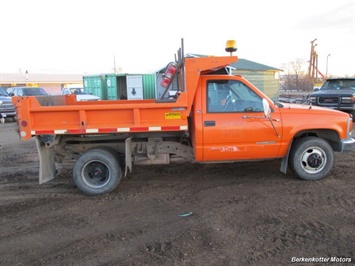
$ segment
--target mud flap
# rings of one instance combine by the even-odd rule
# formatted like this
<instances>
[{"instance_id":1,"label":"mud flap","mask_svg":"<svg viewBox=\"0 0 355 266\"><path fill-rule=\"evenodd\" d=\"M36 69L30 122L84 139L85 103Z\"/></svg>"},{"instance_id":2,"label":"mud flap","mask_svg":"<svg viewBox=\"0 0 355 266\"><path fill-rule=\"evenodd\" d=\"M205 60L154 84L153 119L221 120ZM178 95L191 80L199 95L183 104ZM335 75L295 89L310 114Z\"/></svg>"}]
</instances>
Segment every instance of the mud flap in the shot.
<instances>
[{"instance_id":1,"label":"mud flap","mask_svg":"<svg viewBox=\"0 0 355 266\"><path fill-rule=\"evenodd\" d=\"M284 174L288 173L287 172L288 162L288 153L287 156L285 156L282 160L280 168L280 172Z\"/></svg>"},{"instance_id":2,"label":"mud flap","mask_svg":"<svg viewBox=\"0 0 355 266\"><path fill-rule=\"evenodd\" d=\"M132 154L131 147L132 137L130 137L125 140L125 175L123 176L127 177L128 174L132 172ZM129 169L129 173L128 171Z\"/></svg>"},{"instance_id":3,"label":"mud flap","mask_svg":"<svg viewBox=\"0 0 355 266\"><path fill-rule=\"evenodd\" d=\"M290 152L293 142L289 145L287 153L285 157L283 157L280 168L280 172L284 174L286 174L287 173L288 163L289 156Z\"/></svg>"},{"instance_id":4,"label":"mud flap","mask_svg":"<svg viewBox=\"0 0 355 266\"><path fill-rule=\"evenodd\" d=\"M40 162L39 177L39 184L42 184L51 180L55 178L56 177L55 156L54 152L54 148L53 146L49 147L45 146L45 145L40 136L36 136L35 141L36 139L36 144Z\"/></svg>"}]
</instances>

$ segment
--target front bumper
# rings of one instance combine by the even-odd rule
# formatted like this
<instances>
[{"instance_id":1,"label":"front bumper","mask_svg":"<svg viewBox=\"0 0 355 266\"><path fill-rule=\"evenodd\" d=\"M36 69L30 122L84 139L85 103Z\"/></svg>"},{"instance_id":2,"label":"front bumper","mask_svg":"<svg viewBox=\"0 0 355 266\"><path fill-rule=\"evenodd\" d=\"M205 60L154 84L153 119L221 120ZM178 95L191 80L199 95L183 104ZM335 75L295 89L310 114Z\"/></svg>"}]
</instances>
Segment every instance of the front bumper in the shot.
<instances>
[{"instance_id":1,"label":"front bumper","mask_svg":"<svg viewBox=\"0 0 355 266\"><path fill-rule=\"evenodd\" d=\"M341 153L345 153L354 151L355 149L355 140L352 138L347 138L349 139L342 140L341 143Z\"/></svg>"}]
</instances>

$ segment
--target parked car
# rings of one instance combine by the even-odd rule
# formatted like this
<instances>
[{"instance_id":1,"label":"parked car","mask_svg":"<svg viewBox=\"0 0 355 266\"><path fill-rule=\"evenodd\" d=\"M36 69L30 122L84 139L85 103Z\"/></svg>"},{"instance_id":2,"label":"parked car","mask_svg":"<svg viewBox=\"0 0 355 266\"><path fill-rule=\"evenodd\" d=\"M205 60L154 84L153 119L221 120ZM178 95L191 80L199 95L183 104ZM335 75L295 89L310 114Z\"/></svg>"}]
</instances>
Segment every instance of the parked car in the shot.
<instances>
[{"instance_id":1,"label":"parked car","mask_svg":"<svg viewBox=\"0 0 355 266\"><path fill-rule=\"evenodd\" d=\"M327 79L320 89L310 94L309 99L313 105L325 107L342 111L352 114L354 123L355 121L355 77L351 78L331 78Z\"/></svg>"},{"instance_id":2,"label":"parked car","mask_svg":"<svg viewBox=\"0 0 355 266\"><path fill-rule=\"evenodd\" d=\"M100 97L91 94L84 90L84 88L83 88L79 86L75 87L67 87L62 89L61 94L67 95L71 94L75 94L76 96L76 100L79 101L95 101L100 100Z\"/></svg>"},{"instance_id":3,"label":"parked car","mask_svg":"<svg viewBox=\"0 0 355 266\"><path fill-rule=\"evenodd\" d=\"M15 120L16 114L16 109L12 103L11 97L8 94L1 86L0 89L0 121L3 123L7 117L12 118L13 122Z\"/></svg>"},{"instance_id":4,"label":"parked car","mask_svg":"<svg viewBox=\"0 0 355 266\"><path fill-rule=\"evenodd\" d=\"M44 96L49 95L43 88L37 87L9 87L7 90L7 91L10 96L39 96L43 95Z\"/></svg>"}]
</instances>

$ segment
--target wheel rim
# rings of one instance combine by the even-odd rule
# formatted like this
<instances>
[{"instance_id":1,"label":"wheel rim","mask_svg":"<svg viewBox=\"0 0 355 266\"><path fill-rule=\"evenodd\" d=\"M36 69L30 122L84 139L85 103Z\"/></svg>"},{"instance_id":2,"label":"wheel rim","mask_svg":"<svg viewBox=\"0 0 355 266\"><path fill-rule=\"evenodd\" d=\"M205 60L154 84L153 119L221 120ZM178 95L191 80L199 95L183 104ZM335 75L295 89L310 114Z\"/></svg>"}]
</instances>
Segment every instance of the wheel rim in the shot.
<instances>
[{"instance_id":1,"label":"wheel rim","mask_svg":"<svg viewBox=\"0 0 355 266\"><path fill-rule=\"evenodd\" d=\"M300 160L301 165L304 170L308 173L313 174L321 172L325 166L327 162L327 157L325 151L318 147L308 147L302 154Z\"/></svg>"},{"instance_id":2,"label":"wheel rim","mask_svg":"<svg viewBox=\"0 0 355 266\"><path fill-rule=\"evenodd\" d=\"M94 160L87 162L82 169L82 178L86 185L91 187L94 188L101 188L105 186L109 181L111 176L111 173L108 166L104 163L101 161L97 161Z\"/></svg>"}]
</instances>

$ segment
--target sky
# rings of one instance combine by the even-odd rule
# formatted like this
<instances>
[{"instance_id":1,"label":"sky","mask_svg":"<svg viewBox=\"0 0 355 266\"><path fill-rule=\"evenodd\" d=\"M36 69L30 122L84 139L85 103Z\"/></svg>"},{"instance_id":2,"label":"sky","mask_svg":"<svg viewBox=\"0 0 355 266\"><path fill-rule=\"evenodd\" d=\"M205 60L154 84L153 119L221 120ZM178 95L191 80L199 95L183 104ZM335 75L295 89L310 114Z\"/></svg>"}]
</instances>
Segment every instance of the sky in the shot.
<instances>
[{"instance_id":1,"label":"sky","mask_svg":"<svg viewBox=\"0 0 355 266\"><path fill-rule=\"evenodd\" d=\"M328 67L328 75L339 76L355 76L355 0L267 0L223 0L217 1L195 0L181 0L177 1L149 0L120 1L110 0L0 0L0 73L13 73L26 70L30 73L84 73L89 74L112 73L115 65L118 72L137 74L151 73L172 61L183 39L185 53L192 53L219 56L229 55L224 51L227 40L236 39L238 50L235 54L239 57L276 68L289 69L291 64L297 60L305 62L303 70L307 71L311 48L311 42L316 38L319 70L325 75Z\"/></svg>"}]
</instances>

